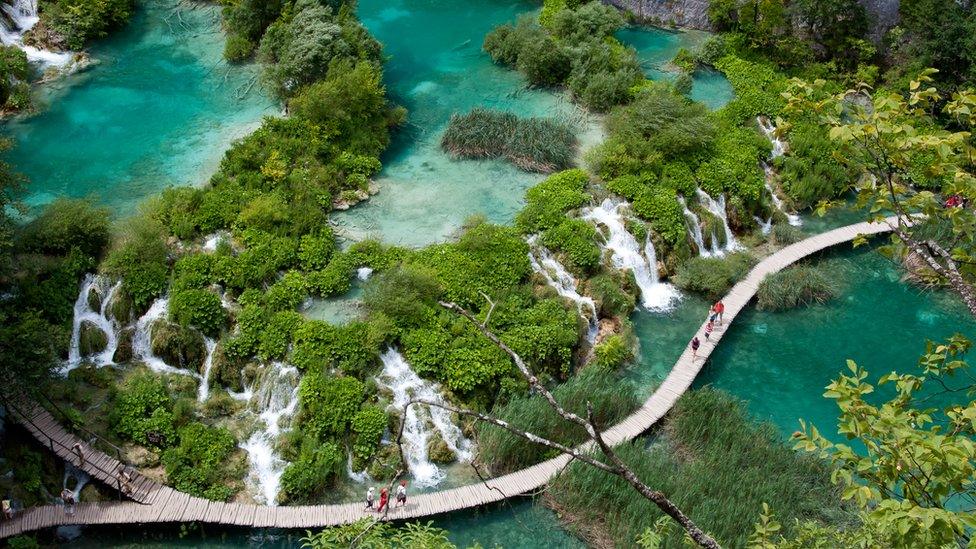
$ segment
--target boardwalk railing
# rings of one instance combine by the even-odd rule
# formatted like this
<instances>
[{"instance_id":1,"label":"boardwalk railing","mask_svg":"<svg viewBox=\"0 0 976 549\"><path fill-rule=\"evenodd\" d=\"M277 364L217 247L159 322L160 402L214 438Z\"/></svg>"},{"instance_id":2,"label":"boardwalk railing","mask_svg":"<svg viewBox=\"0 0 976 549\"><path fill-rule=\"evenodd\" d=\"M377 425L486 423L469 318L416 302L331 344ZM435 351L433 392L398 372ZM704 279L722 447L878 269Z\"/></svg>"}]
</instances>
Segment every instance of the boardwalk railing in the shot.
<instances>
[{"instance_id":1,"label":"boardwalk railing","mask_svg":"<svg viewBox=\"0 0 976 549\"><path fill-rule=\"evenodd\" d=\"M69 517L60 506L46 506L27 509L12 520L0 523L0 539L28 531L60 525L137 524L172 522L201 522L252 527L307 528L324 527L350 523L364 517L361 503L275 507L210 501L180 492L138 474L137 502L86 503L77 505L75 514ZM695 358L689 348L683 352L662 384L636 411L603 434L607 442L615 445L639 436L660 420L689 388L732 322L749 303L764 278L802 259L832 246L850 241L861 235L867 236L891 231L889 225L864 222L828 231L788 246L765 258L723 298L725 310L723 321L702 344ZM407 506L391 510L389 517L393 519L416 518L480 506L538 489L557 475L570 461L569 455L561 456L485 482L411 497ZM18 421L28 421L25 425L37 439L47 444L52 440L52 450L67 460L72 456L63 449L74 444L75 437L62 428L48 412L38 405L26 414L11 414ZM115 479L98 475L104 470L113 471L119 463L113 458L100 453L86 461L84 469L112 486ZM91 461L99 468L88 469Z\"/></svg>"}]
</instances>

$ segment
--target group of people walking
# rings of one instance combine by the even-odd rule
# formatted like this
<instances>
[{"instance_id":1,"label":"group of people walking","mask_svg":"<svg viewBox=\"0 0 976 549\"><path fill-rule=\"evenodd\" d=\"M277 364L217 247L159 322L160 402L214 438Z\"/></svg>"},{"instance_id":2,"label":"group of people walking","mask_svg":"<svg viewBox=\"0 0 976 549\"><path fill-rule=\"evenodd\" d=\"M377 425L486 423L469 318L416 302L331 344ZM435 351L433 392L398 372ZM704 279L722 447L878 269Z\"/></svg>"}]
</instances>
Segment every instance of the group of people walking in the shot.
<instances>
[{"instance_id":1,"label":"group of people walking","mask_svg":"<svg viewBox=\"0 0 976 549\"><path fill-rule=\"evenodd\" d=\"M406 489L407 481L403 479L396 488L396 502L393 507L406 506L407 494ZM389 493L387 488L382 488L380 492L379 504L375 511L381 513L386 509L389 502ZM375 487L370 486L367 491L364 511L374 511L375 497Z\"/></svg>"},{"instance_id":2,"label":"group of people walking","mask_svg":"<svg viewBox=\"0 0 976 549\"><path fill-rule=\"evenodd\" d=\"M721 325L723 319L725 307L723 302L719 300L710 308L708 318L704 330L705 341L709 340L712 333L716 325ZM690 345L693 355L693 361L697 359L697 353L701 345L701 341L696 334L691 341Z\"/></svg>"}]
</instances>

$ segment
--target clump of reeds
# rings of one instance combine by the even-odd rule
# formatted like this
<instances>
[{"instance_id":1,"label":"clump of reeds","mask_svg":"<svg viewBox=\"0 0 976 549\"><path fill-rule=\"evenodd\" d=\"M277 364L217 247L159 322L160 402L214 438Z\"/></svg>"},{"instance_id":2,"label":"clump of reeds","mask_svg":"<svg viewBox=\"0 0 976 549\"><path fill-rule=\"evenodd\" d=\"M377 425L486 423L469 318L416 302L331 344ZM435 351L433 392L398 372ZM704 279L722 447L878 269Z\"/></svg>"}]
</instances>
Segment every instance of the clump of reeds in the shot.
<instances>
[{"instance_id":1,"label":"clump of reeds","mask_svg":"<svg viewBox=\"0 0 976 549\"><path fill-rule=\"evenodd\" d=\"M454 114L441 140L441 147L455 158L477 159L496 158L506 158L519 168L529 172L549 173L572 167L577 142L575 134L569 125L551 118L520 118L511 113L482 109L475 109L466 114Z\"/></svg>"},{"instance_id":2,"label":"clump of reeds","mask_svg":"<svg viewBox=\"0 0 976 549\"><path fill-rule=\"evenodd\" d=\"M824 267L802 266L795 266L766 277L760 285L757 294L757 306L760 310L777 311L786 310L801 306L823 303L836 297L838 290L835 280L830 277Z\"/></svg>"}]
</instances>

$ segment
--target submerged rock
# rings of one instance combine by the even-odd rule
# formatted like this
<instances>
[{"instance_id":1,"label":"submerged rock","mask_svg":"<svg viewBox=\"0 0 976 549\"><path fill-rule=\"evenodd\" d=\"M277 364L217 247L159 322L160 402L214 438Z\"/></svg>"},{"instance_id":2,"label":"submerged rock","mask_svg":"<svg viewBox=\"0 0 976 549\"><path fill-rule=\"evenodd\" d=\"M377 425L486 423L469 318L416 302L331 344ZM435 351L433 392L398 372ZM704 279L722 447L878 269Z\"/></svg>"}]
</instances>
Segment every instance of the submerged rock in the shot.
<instances>
[{"instance_id":1,"label":"submerged rock","mask_svg":"<svg viewBox=\"0 0 976 549\"><path fill-rule=\"evenodd\" d=\"M90 356L101 352L105 350L108 344L108 337L95 323L87 320L81 322L79 337L79 349L81 356Z\"/></svg>"},{"instance_id":2,"label":"submerged rock","mask_svg":"<svg viewBox=\"0 0 976 549\"><path fill-rule=\"evenodd\" d=\"M169 322L157 322L153 327L151 335L151 347L152 353L162 359L166 364L200 373L206 357L206 348L203 336L195 330Z\"/></svg>"},{"instance_id":3,"label":"submerged rock","mask_svg":"<svg viewBox=\"0 0 976 549\"><path fill-rule=\"evenodd\" d=\"M125 324L132 320L133 307L133 303L132 299L123 287L122 291L116 292L106 311L108 316L114 319L121 324Z\"/></svg>"},{"instance_id":4,"label":"submerged rock","mask_svg":"<svg viewBox=\"0 0 976 549\"><path fill-rule=\"evenodd\" d=\"M428 457L431 462L439 464L447 464L456 461L457 457L436 430L431 432L431 437L427 444Z\"/></svg>"}]
</instances>

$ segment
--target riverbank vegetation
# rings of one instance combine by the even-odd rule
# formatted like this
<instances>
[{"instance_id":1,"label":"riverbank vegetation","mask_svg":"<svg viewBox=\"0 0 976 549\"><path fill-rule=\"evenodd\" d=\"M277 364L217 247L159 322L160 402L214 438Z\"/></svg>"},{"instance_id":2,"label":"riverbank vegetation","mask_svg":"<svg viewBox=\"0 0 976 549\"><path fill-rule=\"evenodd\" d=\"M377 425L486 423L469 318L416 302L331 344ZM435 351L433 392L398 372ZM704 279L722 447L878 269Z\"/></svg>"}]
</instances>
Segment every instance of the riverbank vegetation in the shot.
<instances>
[{"instance_id":1,"label":"riverbank vegetation","mask_svg":"<svg viewBox=\"0 0 976 549\"><path fill-rule=\"evenodd\" d=\"M758 310L782 311L801 306L824 303L834 298L838 292L835 283L824 267L808 266L793 266L777 273L769 275L761 282L756 295Z\"/></svg>"},{"instance_id":2,"label":"riverbank vegetation","mask_svg":"<svg viewBox=\"0 0 976 549\"><path fill-rule=\"evenodd\" d=\"M80 50L93 41L105 37L111 31L119 28L128 22L135 8L135 2L131 0L40 0L38 6L40 21L24 38L25 44L37 46L42 49L51 49L57 51Z\"/></svg>"},{"instance_id":3,"label":"riverbank vegetation","mask_svg":"<svg viewBox=\"0 0 976 549\"><path fill-rule=\"evenodd\" d=\"M520 118L513 114L483 109L476 109L466 114L454 114L441 139L441 147L453 157L471 159L505 158L523 171L548 173L569 168L574 161L577 142L574 131L568 124L554 119L542 118Z\"/></svg>"}]
</instances>

